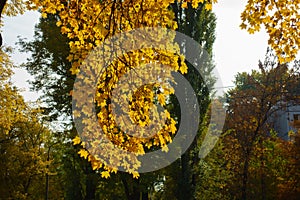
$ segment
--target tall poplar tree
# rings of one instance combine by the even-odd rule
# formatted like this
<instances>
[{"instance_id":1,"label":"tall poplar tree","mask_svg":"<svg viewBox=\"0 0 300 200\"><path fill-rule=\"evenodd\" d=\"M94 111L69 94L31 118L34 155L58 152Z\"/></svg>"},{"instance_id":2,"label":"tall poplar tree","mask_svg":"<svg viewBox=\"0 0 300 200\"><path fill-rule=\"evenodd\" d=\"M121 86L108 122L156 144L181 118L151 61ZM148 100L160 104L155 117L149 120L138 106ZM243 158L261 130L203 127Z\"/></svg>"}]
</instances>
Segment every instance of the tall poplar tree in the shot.
<instances>
[{"instance_id":1,"label":"tall poplar tree","mask_svg":"<svg viewBox=\"0 0 300 200\"><path fill-rule=\"evenodd\" d=\"M213 12L206 10L206 3L200 4L197 8L193 8L191 3L187 3L187 5L184 9L179 1L179 2L172 4L172 9L175 14L175 18L178 24L178 31L181 32L195 40L208 54L208 58L207 62L203 63L199 60L195 61L201 72L201 76L191 63L187 63L188 69L188 73L184 76L191 84L196 94L200 109L199 129L198 133L189 149L183 154L179 160L170 167L170 171L174 171L167 177L174 181L166 182L173 185L176 187L166 184L166 190L173 188L174 192L170 192L169 194L175 194L177 199L195 199L195 192L199 179L201 170L199 165L200 159L198 155L201 143L201 137L205 134L204 130L205 130L204 126L207 126L205 119L211 99L214 91L210 91L210 90L215 82L215 78L212 73L214 66L212 56L213 58L213 44L215 40L215 36L216 18ZM173 100L174 106L174 114L178 116L180 115L180 105ZM186 46L182 48L189 54L191 53L189 48ZM184 46L186 44L180 44Z\"/></svg>"}]
</instances>

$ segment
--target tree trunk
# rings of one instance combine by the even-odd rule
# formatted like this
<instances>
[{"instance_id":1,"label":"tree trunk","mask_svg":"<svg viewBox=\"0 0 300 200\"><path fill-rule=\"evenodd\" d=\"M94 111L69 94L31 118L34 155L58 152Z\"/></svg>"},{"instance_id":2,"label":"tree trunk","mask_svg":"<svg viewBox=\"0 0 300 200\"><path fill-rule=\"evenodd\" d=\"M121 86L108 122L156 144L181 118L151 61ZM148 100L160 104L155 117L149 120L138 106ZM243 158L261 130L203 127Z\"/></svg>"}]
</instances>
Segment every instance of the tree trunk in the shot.
<instances>
[{"instance_id":1,"label":"tree trunk","mask_svg":"<svg viewBox=\"0 0 300 200\"><path fill-rule=\"evenodd\" d=\"M46 187L45 190L45 200L48 200L49 196L48 197L49 193L49 176L48 172L49 168L49 164L48 162L50 161L50 157L51 145L48 149L47 154L47 160L46 171L47 169L46 174L46 178L45 182L46 180L45 187Z\"/></svg>"},{"instance_id":2,"label":"tree trunk","mask_svg":"<svg viewBox=\"0 0 300 200\"><path fill-rule=\"evenodd\" d=\"M189 166L189 149L186 153L181 156L181 174L180 183L177 185L179 186L178 191L180 191L179 194L179 200L188 200L192 199L191 191L192 191L190 178L191 172Z\"/></svg>"},{"instance_id":3,"label":"tree trunk","mask_svg":"<svg viewBox=\"0 0 300 200\"><path fill-rule=\"evenodd\" d=\"M123 172L119 172L120 174L121 180L123 184L126 197L127 200L149 200L149 197L148 190L144 190L140 187L140 183L141 184L139 179L137 180L132 178L131 175L128 174Z\"/></svg>"},{"instance_id":4,"label":"tree trunk","mask_svg":"<svg viewBox=\"0 0 300 200\"><path fill-rule=\"evenodd\" d=\"M264 151L261 139L260 141L260 145L262 150L261 157L261 169L260 171L261 175L260 173L261 177L261 194L262 200L266 200L266 189L265 180L265 176L264 167L265 169L264 160Z\"/></svg>"},{"instance_id":5,"label":"tree trunk","mask_svg":"<svg viewBox=\"0 0 300 200\"><path fill-rule=\"evenodd\" d=\"M242 198L240 199L244 200L247 200L247 188L248 176L249 160L249 154L248 149L245 157L243 172L242 177L242 188L241 190L242 194Z\"/></svg>"},{"instance_id":6,"label":"tree trunk","mask_svg":"<svg viewBox=\"0 0 300 200\"><path fill-rule=\"evenodd\" d=\"M86 167L85 173L86 175L86 182L85 180L86 184L85 183L86 187L86 191L85 200L95 200L96 186L96 184L94 178L94 172L91 167L89 162Z\"/></svg>"},{"instance_id":7,"label":"tree trunk","mask_svg":"<svg viewBox=\"0 0 300 200\"><path fill-rule=\"evenodd\" d=\"M142 192L142 200L149 200L148 193Z\"/></svg>"}]
</instances>

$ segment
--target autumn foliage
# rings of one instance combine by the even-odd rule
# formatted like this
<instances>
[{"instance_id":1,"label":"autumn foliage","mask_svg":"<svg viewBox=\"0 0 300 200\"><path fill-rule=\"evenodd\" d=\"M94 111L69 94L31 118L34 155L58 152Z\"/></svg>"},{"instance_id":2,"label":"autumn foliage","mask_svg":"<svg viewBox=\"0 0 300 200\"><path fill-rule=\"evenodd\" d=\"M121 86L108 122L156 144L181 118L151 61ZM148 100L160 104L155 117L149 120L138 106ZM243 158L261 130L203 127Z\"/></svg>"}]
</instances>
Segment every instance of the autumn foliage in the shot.
<instances>
[{"instance_id":1,"label":"autumn foliage","mask_svg":"<svg viewBox=\"0 0 300 200\"><path fill-rule=\"evenodd\" d=\"M36 90L45 89L51 97L43 97L43 103L47 103L51 111L27 104L10 81L14 65L9 59L10 49L6 47L0 48L0 151L1 155L0 178L0 199L116 199L166 199L209 199L299 199L300 188L299 157L299 132L289 132L289 140L284 140L278 136L270 119L277 110L282 108L284 102L292 101L299 103L299 60L292 63L300 49L300 1L249 0L241 16L241 28L252 34L264 27L269 35L268 43L272 50L268 50L265 62L259 62L258 69L248 73L240 73L236 76L235 87L226 92L226 97L214 101L203 81L194 76L181 50L190 50L175 42L177 29L196 39L203 26L207 26L201 35L201 45L207 47L208 52L212 52L214 37L215 19L212 12L216 0L71 0L15 0L6 2L2 15L12 16L23 13L27 9L40 11L42 19L37 29L35 41L31 43L20 42L24 52L33 51L33 59L29 59L26 68L41 79L34 82ZM146 174L138 173L141 166L139 158L149 152L160 149L165 153L169 151L168 146L173 141L180 123L180 116L176 116L178 107L171 84L159 84L159 82L173 83L173 72L178 72L191 80L197 89L205 110L201 113L198 134L190 149L171 165L158 171ZM205 157L199 157L200 145L209 126L211 114L210 109L213 102L218 105L220 112L226 107L226 122L218 141L214 149ZM79 121L69 119L62 132L50 123L59 118L62 113ZM158 80L143 85L143 80L152 78ZM53 71L57 76L49 77ZM57 111L51 113L53 106ZM150 135L145 126L152 131ZM138 33L133 36L127 33ZM127 76L129 81L122 80ZM119 116L113 110L118 110Z\"/></svg>"}]
</instances>

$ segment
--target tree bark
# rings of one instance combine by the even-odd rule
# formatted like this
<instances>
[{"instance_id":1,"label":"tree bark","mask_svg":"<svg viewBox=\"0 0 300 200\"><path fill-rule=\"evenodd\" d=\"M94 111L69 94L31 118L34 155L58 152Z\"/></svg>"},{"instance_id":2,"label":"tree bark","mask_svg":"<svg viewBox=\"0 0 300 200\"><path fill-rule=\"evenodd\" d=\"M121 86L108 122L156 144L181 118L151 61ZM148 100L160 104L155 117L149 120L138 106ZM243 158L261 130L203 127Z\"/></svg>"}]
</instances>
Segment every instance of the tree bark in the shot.
<instances>
[{"instance_id":1,"label":"tree bark","mask_svg":"<svg viewBox=\"0 0 300 200\"><path fill-rule=\"evenodd\" d=\"M264 160L264 151L262 143L262 140L260 140L260 144L262 151L260 160L261 162L261 169L260 171L261 175L260 173L261 177L261 194L262 200L266 200L266 190L265 175L265 171L264 167L265 169Z\"/></svg>"},{"instance_id":2,"label":"tree bark","mask_svg":"<svg viewBox=\"0 0 300 200\"><path fill-rule=\"evenodd\" d=\"M85 173L86 177L85 183L86 189L85 200L95 200L96 196L96 186L97 188L93 175L94 175L94 171L92 169L89 162L88 164L87 162L87 165L85 169Z\"/></svg>"},{"instance_id":3,"label":"tree bark","mask_svg":"<svg viewBox=\"0 0 300 200\"><path fill-rule=\"evenodd\" d=\"M249 160L249 155L248 153L250 152L246 152L246 156L245 158L243 171L242 178L242 190L241 188L242 194L242 198L240 199L244 200L247 200L247 188L248 176Z\"/></svg>"},{"instance_id":4,"label":"tree bark","mask_svg":"<svg viewBox=\"0 0 300 200\"><path fill-rule=\"evenodd\" d=\"M124 186L126 196L127 200L140 200L140 191L139 193L138 188L135 187L134 184L131 184L131 188L128 183L127 178L128 177L127 174L121 174L121 179Z\"/></svg>"}]
</instances>

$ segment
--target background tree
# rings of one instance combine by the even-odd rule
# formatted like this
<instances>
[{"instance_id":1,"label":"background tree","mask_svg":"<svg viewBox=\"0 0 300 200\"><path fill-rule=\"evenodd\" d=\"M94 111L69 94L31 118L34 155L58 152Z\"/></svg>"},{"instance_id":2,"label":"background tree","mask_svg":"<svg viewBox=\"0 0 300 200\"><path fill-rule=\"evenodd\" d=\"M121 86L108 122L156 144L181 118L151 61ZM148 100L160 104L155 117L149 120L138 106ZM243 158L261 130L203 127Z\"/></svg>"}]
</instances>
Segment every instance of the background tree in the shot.
<instances>
[{"instance_id":1,"label":"background tree","mask_svg":"<svg viewBox=\"0 0 300 200\"><path fill-rule=\"evenodd\" d=\"M45 193L44 187L40 187L45 185L45 176L48 172L47 165L51 164L51 160L47 160L46 146L48 145L47 140L50 136L50 131L45 126L41 120L39 109L33 108L26 104L16 88L12 86L11 82L9 81L11 77L13 64L10 60L8 54L1 49L0 70L1 72L0 81L0 150L2 163L0 169L0 179L1 191L0 189L1 198L8 199L24 199L28 198L33 199L39 199L43 197ZM56 198L60 198L59 189L51 197Z\"/></svg>"},{"instance_id":2,"label":"background tree","mask_svg":"<svg viewBox=\"0 0 300 200\"><path fill-rule=\"evenodd\" d=\"M33 90L42 92L40 99L40 101L45 102L44 113L48 118L49 121L58 121L63 122L67 125L71 125L71 98L70 91L72 90L75 77L69 70L72 64L66 59L70 50L68 46L69 41L66 36L62 35L56 24L59 19L58 15L49 15L48 18L40 18L40 22L35 26L34 39L32 42L27 42L23 39L19 40L20 51L26 53L30 53L31 55L23 65L26 69L34 78L30 83Z\"/></svg>"},{"instance_id":3,"label":"background tree","mask_svg":"<svg viewBox=\"0 0 300 200\"><path fill-rule=\"evenodd\" d=\"M278 190L277 197L279 199L284 199L288 198L294 200L299 199L300 195L300 180L299 182L300 172L299 168L300 164L299 160L300 148L299 144L300 140L300 138L299 129L297 133L292 134L293 140L289 141L282 141L281 144L280 148L283 156L284 157L283 162L280 159L280 163L283 164L283 168L284 173L281 174L280 179L279 177L280 182L276 185ZM274 168L271 169L274 170Z\"/></svg>"},{"instance_id":4,"label":"background tree","mask_svg":"<svg viewBox=\"0 0 300 200\"><path fill-rule=\"evenodd\" d=\"M264 63L259 62L259 71L253 70L251 74L241 73L236 76L236 87L228 92L228 101L227 118L225 128L228 134L226 141L228 149L225 154L226 158L229 162L227 165L228 169L235 172L235 180L232 186L237 195L237 198L246 199L251 199L260 195L263 200L272 195L272 192L267 190L267 185L266 157L265 153L266 151L265 142L269 140L272 124L270 119L273 113L281 109L280 102L298 99L294 95L288 92L287 85L291 86L296 84L298 74L288 68L287 64L279 64L276 60L276 55L275 57L269 49ZM256 181L252 182L255 176L260 177ZM258 170L258 173L253 173L253 169ZM255 187L260 188L255 192Z\"/></svg>"},{"instance_id":5,"label":"background tree","mask_svg":"<svg viewBox=\"0 0 300 200\"><path fill-rule=\"evenodd\" d=\"M206 9L207 4L204 3L195 8L192 3L188 3L183 8L181 2L172 3L172 9L175 14L175 19L177 22L179 31L192 38L199 43L208 54L207 63L204 63L199 60L194 61L201 71L201 76L191 63L187 63L188 69L188 73L184 76L191 84L197 96L200 108L200 125L199 133L190 147L181 157L181 158L168 169L170 172L166 178L171 180L166 180L165 190L166 194L175 195L173 198L180 199L195 199L195 189L200 185L199 178L202 168L198 165L200 161L198 153L201 142L200 138L206 133L202 130L205 130L206 123L204 119L208 108L213 91L210 91L214 83L215 79L212 75L212 71L214 67L212 56L212 49L215 38L215 34L216 18L214 14ZM173 108L173 113L177 118L179 124L180 118L180 107L177 101L174 98L171 103ZM189 51L189 47L184 47L185 51ZM185 46L184 41L182 45L180 46ZM170 192L166 192L168 190L172 190Z\"/></svg>"}]
</instances>

